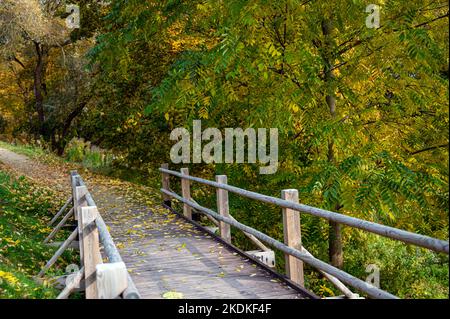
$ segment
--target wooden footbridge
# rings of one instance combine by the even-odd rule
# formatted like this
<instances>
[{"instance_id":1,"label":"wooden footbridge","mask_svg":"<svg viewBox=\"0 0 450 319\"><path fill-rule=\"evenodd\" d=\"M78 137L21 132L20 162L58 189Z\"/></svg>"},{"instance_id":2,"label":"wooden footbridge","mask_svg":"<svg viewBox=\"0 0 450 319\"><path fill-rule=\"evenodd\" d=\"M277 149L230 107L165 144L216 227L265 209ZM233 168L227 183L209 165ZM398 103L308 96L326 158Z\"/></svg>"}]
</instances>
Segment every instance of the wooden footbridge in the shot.
<instances>
[{"instance_id":1,"label":"wooden footbridge","mask_svg":"<svg viewBox=\"0 0 450 319\"><path fill-rule=\"evenodd\" d=\"M67 248L80 249L80 264L71 275L56 278L62 289L58 299L68 298L74 291L83 291L87 299L143 298L183 298L196 299L219 298L252 299L266 298L301 299L318 299L314 293L305 289L303 268L304 262L321 273L342 292L341 298L361 298L359 294L372 298L395 298L397 297L326 263L314 257L302 246L301 239L300 214L308 214L445 254L449 253L449 242L382 225L305 205L299 203L297 190L283 190L280 198L271 197L228 185L226 175L216 176L216 182L190 176L188 170L171 171L165 163L160 169L162 176L162 199L166 214L157 214L144 207L144 214L139 214L140 222L160 225L150 229L129 247L119 252L114 242L119 236L107 224L113 220L103 219L92 196L80 175L73 171L70 176L71 196L49 224L57 224L44 242L50 243L58 231L72 219L76 220L76 227L41 271L37 278L42 278ZM278 241L257 230L238 222L229 213L228 192L255 200L279 206L283 217L284 233L284 242ZM216 188L217 212L201 206L191 197L191 183L207 185ZM244 233L260 250L243 252L232 244L230 227L234 227ZM286 276L277 273L274 269L274 253L272 249L278 249L286 255ZM192 220L192 211L206 215L217 227L220 235ZM175 193L170 187L171 177L181 179L181 195ZM183 204L183 212L178 213L172 207L173 199ZM138 265L130 274L129 264Z\"/></svg>"}]
</instances>

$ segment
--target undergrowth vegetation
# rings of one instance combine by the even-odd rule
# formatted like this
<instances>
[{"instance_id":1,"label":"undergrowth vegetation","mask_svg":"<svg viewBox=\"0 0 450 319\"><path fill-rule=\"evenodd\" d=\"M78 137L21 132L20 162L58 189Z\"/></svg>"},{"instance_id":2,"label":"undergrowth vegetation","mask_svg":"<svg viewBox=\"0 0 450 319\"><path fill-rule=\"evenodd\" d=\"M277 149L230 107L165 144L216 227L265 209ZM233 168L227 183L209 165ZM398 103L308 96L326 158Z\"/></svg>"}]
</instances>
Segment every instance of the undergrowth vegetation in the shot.
<instances>
[{"instance_id":1,"label":"undergrowth vegetation","mask_svg":"<svg viewBox=\"0 0 450 319\"><path fill-rule=\"evenodd\" d=\"M74 138L68 144L65 149L64 157L71 162L80 163L84 166L88 168L97 169L104 169L110 167L113 159L113 155L97 147L93 146L89 142L85 142L84 139L80 139Z\"/></svg>"},{"instance_id":2,"label":"undergrowth vegetation","mask_svg":"<svg viewBox=\"0 0 450 319\"><path fill-rule=\"evenodd\" d=\"M55 298L58 293L48 278L40 281L33 279L55 252L56 248L47 246L42 243L51 230L46 224L61 204L55 200L54 194L49 190L35 185L23 177L15 178L0 166L0 298ZM65 267L76 260L76 254L67 250L52 269L47 273L46 278L57 275L63 275ZM67 235L67 231L62 231L55 240L62 240Z\"/></svg>"}]
</instances>

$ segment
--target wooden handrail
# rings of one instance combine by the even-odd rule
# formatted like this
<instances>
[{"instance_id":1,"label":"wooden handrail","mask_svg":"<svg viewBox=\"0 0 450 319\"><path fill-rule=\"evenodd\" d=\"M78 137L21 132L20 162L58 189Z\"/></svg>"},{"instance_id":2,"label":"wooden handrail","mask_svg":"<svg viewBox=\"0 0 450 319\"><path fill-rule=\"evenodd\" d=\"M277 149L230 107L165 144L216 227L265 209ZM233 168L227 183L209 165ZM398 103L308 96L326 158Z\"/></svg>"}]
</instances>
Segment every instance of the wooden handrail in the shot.
<instances>
[{"instance_id":1,"label":"wooden handrail","mask_svg":"<svg viewBox=\"0 0 450 319\"><path fill-rule=\"evenodd\" d=\"M159 171L178 177L214 187L223 189L242 196L263 202L276 205L283 208L288 208L336 222L342 224L367 231L373 233L389 238L429 249L438 252L449 254L449 242L442 240L383 225L318 208L302 204L295 203L285 200L265 195L250 191L226 184L223 184L188 175L184 175L178 172L163 168L159 168Z\"/></svg>"},{"instance_id":2,"label":"wooden handrail","mask_svg":"<svg viewBox=\"0 0 450 319\"><path fill-rule=\"evenodd\" d=\"M192 208L212 216L216 219L226 223L242 231L250 234L285 253L295 257L301 260L317 269L325 272L337 278L343 282L366 293L373 298L390 299L397 299L397 297L347 273L324 262L316 258L311 255L288 246L261 232L230 218L224 217L213 211L184 198L173 192L161 189L161 192L176 199Z\"/></svg>"},{"instance_id":3,"label":"wooden handrail","mask_svg":"<svg viewBox=\"0 0 450 319\"><path fill-rule=\"evenodd\" d=\"M167 169L169 164L163 164L159 170L162 174L162 191L164 203L170 207L170 198L175 198L182 202L185 212L187 207L203 213L217 224L221 222L235 227L256 240L260 239L285 253L287 257L292 256L304 261L318 270L349 298L359 297L342 284L342 282L360 290L375 298L398 298L391 294L367 283L314 257L301 244L300 230L295 231L291 234L285 232L285 240L284 244L258 231L235 220L231 215L221 212L221 206L226 205L226 212L228 212L228 200L217 200L218 213L200 205L190 197L190 190L186 192L189 186L188 182L191 181L210 186L263 202L273 204L283 208L284 216L286 212L299 212L306 213L377 234L385 237L448 254L449 242L417 234L329 211L306 205L299 204L297 200L281 199L261 194L236 187L227 184L225 176L216 176L216 182L196 177L190 176L187 169L182 169L181 173ZM181 178L184 189L183 196L180 196L170 189L169 175ZM302 267L292 262L286 267L295 272L294 277L301 276L297 280L288 274L292 280L302 285ZM221 237L227 237L228 232L221 231ZM295 190L284 190L292 192L298 192Z\"/></svg>"},{"instance_id":4,"label":"wooden handrail","mask_svg":"<svg viewBox=\"0 0 450 319\"><path fill-rule=\"evenodd\" d=\"M100 241L103 247L104 252L108 259L109 263L123 263L121 256L111 236L103 219L99 213L95 219L96 228L97 228ZM123 291L122 295L124 299L141 299L140 295L130 275L127 272L127 277L128 281L127 288ZM72 187L82 186L86 187L86 186L82 178L76 171L72 171L71 174L72 183ZM84 195L84 199L86 202L88 207L95 207L97 206L88 190Z\"/></svg>"}]
</instances>

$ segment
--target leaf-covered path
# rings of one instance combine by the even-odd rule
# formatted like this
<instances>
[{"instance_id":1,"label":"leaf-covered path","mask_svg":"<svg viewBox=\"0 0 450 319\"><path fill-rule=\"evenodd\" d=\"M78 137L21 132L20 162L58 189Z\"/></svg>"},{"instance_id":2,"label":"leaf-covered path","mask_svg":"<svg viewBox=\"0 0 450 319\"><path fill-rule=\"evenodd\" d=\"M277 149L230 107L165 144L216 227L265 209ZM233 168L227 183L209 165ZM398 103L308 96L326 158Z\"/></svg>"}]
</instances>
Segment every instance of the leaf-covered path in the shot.
<instances>
[{"instance_id":1,"label":"leaf-covered path","mask_svg":"<svg viewBox=\"0 0 450 319\"><path fill-rule=\"evenodd\" d=\"M163 298L167 297L200 298L302 298L297 291L276 279L271 274L248 259L241 256L204 232L159 205L160 195L153 189L79 170L92 194L137 287L143 298ZM26 176L37 183L51 188L63 198L69 196L70 191L68 173L73 168L69 164L59 163L45 164L5 149L0 148L0 160L17 174Z\"/></svg>"}]
</instances>

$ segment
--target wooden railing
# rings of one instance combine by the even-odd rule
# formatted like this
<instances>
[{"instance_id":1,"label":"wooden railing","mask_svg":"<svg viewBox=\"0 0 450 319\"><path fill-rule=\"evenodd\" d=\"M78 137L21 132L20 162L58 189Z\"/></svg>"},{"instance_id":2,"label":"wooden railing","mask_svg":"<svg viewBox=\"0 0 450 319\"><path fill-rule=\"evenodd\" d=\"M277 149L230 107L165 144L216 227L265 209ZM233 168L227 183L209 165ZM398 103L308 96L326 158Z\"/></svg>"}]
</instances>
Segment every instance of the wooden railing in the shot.
<instances>
[{"instance_id":1,"label":"wooden railing","mask_svg":"<svg viewBox=\"0 0 450 319\"><path fill-rule=\"evenodd\" d=\"M40 272L38 278L42 277L68 247L79 249L81 266L76 273L63 277L63 289L57 299L67 299L71 293L78 290L84 290L87 299L113 299L117 298L132 299L138 299L140 296L115 245L104 221L92 197L80 175L74 170L70 176L72 195L57 214L50 221L49 226L53 225L65 212L68 207L72 206L44 241L47 245L55 236L58 231L72 218L76 221L77 227L66 240L60 245L58 250ZM107 262L103 262L101 247ZM78 242L74 241L78 236Z\"/></svg>"},{"instance_id":2,"label":"wooden railing","mask_svg":"<svg viewBox=\"0 0 450 319\"><path fill-rule=\"evenodd\" d=\"M161 190L164 202L167 206L171 207L171 199L175 199L183 203L183 210L184 218L192 219L192 209L202 213L219 226L220 234L224 241L231 242L230 225L240 230L258 246L264 250L268 249L261 241L283 252L286 258L286 272L288 277L300 286L304 286L303 269L303 262L318 270L328 279L348 298L356 298L359 296L348 289L345 284L365 293L370 297L391 299L397 297L316 258L303 247L301 241L300 213L308 214L380 235L389 238L429 249L434 251L449 254L449 242L394 228L299 203L298 191L294 189L282 190L281 199L265 195L228 185L226 175L216 176L216 182L190 176L187 168L182 168L180 172L169 170L167 164L163 164L159 170L162 174L162 186ZM228 192L266 203L277 205L282 208L284 231L284 243L277 240L255 229L238 222L231 216L229 211ZM217 212L200 205L192 199L190 189L190 182L195 182L216 188L217 206ZM182 197L170 189L170 175L181 179Z\"/></svg>"}]
</instances>

